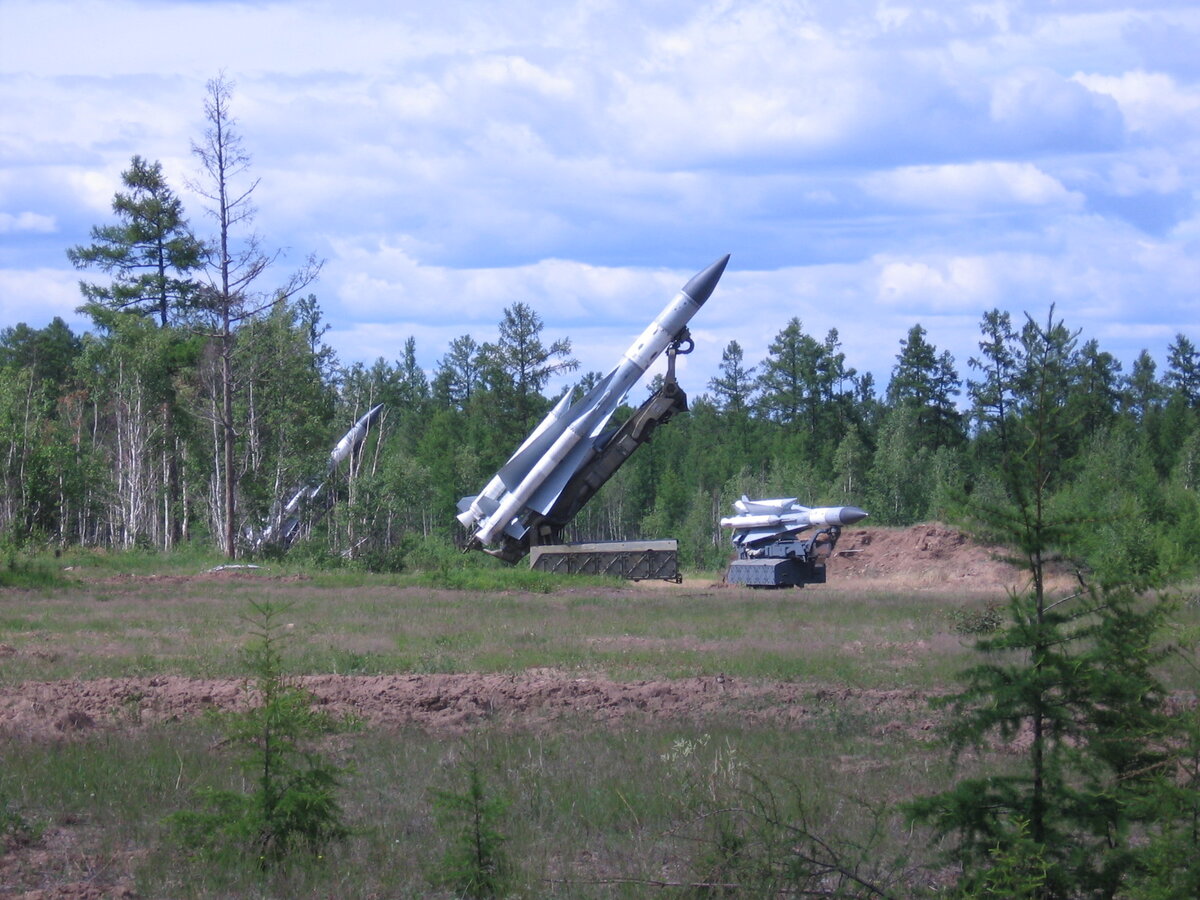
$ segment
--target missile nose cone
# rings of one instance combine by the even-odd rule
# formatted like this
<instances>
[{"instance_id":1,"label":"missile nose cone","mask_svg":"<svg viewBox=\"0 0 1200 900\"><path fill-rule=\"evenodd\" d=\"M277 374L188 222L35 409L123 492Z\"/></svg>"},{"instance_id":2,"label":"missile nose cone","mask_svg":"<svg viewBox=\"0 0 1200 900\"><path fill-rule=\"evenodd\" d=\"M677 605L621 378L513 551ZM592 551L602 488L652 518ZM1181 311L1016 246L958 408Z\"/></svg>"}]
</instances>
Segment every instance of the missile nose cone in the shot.
<instances>
[{"instance_id":1,"label":"missile nose cone","mask_svg":"<svg viewBox=\"0 0 1200 900\"><path fill-rule=\"evenodd\" d=\"M731 255L727 254L691 278L682 290L698 305L703 305L711 295L722 275Z\"/></svg>"},{"instance_id":2,"label":"missile nose cone","mask_svg":"<svg viewBox=\"0 0 1200 900\"><path fill-rule=\"evenodd\" d=\"M868 513L860 508L853 506L847 506L841 508L840 519L842 525L852 525L857 523L868 517Z\"/></svg>"}]
</instances>

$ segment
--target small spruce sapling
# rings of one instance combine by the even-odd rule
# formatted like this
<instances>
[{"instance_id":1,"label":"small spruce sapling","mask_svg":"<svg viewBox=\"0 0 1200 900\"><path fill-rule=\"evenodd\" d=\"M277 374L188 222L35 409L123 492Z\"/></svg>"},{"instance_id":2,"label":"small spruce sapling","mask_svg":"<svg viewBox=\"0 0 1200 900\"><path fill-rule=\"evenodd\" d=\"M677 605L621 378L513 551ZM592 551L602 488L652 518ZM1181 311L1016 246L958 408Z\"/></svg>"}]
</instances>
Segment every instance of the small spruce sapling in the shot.
<instances>
[{"instance_id":1,"label":"small spruce sapling","mask_svg":"<svg viewBox=\"0 0 1200 900\"><path fill-rule=\"evenodd\" d=\"M312 709L312 696L283 673L280 618L286 608L268 602L251 601L251 639L246 656L255 680L246 688L255 702L248 710L228 715L228 743L241 751L240 766L257 787L247 792L202 788L195 793L204 810L178 812L170 818L182 843L211 855L245 855L263 869L280 864L296 849L318 858L328 845L349 836L335 795L344 770L312 749L313 740L334 727L329 717Z\"/></svg>"},{"instance_id":2,"label":"small spruce sapling","mask_svg":"<svg viewBox=\"0 0 1200 900\"><path fill-rule=\"evenodd\" d=\"M512 866L504 845L508 840L500 830L500 824L509 804L503 797L489 793L477 762L469 764L467 786L465 792L437 791L432 798L439 825L451 833L451 842L431 879L436 885L450 888L462 897L480 900L505 896L513 880Z\"/></svg>"}]
</instances>

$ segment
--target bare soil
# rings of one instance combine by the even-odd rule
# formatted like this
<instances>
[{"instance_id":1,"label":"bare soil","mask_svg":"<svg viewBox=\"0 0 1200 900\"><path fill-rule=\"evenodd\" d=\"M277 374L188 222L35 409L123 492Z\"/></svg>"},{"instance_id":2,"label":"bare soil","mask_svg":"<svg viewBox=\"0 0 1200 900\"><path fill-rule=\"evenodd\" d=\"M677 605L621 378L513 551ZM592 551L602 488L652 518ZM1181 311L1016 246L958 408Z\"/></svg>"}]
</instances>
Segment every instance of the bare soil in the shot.
<instances>
[{"instance_id":1,"label":"bare soil","mask_svg":"<svg viewBox=\"0 0 1200 900\"><path fill-rule=\"evenodd\" d=\"M927 523L904 528L857 528L843 530L829 568L831 579L845 585L855 582L895 590L990 591L1021 590L1027 586L1027 574L1002 548L980 544L962 532L938 523ZM1051 568L1048 579L1052 587L1062 587L1070 584L1075 576L1066 565Z\"/></svg>"},{"instance_id":2,"label":"bare soil","mask_svg":"<svg viewBox=\"0 0 1200 900\"><path fill-rule=\"evenodd\" d=\"M835 706L841 711L899 715L925 704L926 694L907 690L865 690L788 682L741 681L725 676L654 681L618 682L601 677L582 678L552 670L535 670L517 675L481 674L380 675L376 676L315 675L296 679L321 707L336 716L351 716L371 726L387 728L416 727L450 736L484 723L536 728L591 722L708 720L736 714L740 723L792 727ZM198 716L210 709L242 709L254 700L252 689L238 679L205 680L171 676L26 683L0 690L0 729L29 739L53 740L98 729L131 729Z\"/></svg>"}]
</instances>

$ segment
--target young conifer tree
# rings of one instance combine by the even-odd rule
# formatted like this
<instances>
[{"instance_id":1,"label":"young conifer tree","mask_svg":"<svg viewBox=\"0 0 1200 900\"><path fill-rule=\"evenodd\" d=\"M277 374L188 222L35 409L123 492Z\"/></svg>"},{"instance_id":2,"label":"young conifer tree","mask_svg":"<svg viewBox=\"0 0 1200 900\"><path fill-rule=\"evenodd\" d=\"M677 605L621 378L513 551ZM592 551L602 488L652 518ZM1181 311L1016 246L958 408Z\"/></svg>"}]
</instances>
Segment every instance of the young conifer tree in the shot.
<instances>
[{"instance_id":1,"label":"young conifer tree","mask_svg":"<svg viewBox=\"0 0 1200 900\"><path fill-rule=\"evenodd\" d=\"M1048 558L1080 523L1054 517L1051 492L1060 481L1063 459L1057 451L1071 423L1064 413L1075 337L1051 314L1044 327L1029 319L1014 349L1015 375L1005 388L1002 461L1008 494L1006 502L974 510L990 534L1003 539L1018 552L1029 575L1029 587L1010 596L1007 624L975 643L983 661L963 673L963 690L945 700L951 711L947 736L956 756L973 748L984 762L982 771L942 793L920 799L909 806L915 820L932 825L939 836L953 836L952 858L962 867L960 894L973 897L1012 874L996 869L1017 859L1039 877L1025 881L1028 897L1113 897L1142 865L1133 835L1162 760L1167 729L1166 693L1155 672L1165 652L1158 642L1168 606L1144 598L1128 586L1096 590L1086 586L1057 598L1047 586ZM1019 753L1015 766L994 751L999 745Z\"/></svg>"}]
</instances>

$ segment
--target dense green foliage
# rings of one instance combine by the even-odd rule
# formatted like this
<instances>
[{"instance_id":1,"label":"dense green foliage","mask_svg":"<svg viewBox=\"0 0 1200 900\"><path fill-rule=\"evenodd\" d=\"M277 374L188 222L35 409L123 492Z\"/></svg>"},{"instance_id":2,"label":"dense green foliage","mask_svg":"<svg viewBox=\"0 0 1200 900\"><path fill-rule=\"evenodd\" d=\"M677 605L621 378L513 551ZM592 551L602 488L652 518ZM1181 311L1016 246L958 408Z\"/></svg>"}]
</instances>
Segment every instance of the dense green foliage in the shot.
<instances>
[{"instance_id":1,"label":"dense green foliage","mask_svg":"<svg viewBox=\"0 0 1200 900\"><path fill-rule=\"evenodd\" d=\"M1182 635L1169 635L1175 605L1159 596L1139 595L1135 589L1160 575L1125 554L1106 561L1095 586L1082 579L1077 593L1052 599L1046 588L1047 561L1055 546L1069 546L1095 526L1076 504L1051 502L1069 481L1065 473L1072 455L1063 450L1073 439L1069 369L1073 361L1071 335L1050 315L1045 326L1027 324L1024 345L1032 349L1024 375L1023 398L999 413L998 470L1007 489L998 501L973 505L971 513L1022 557L1030 577L1028 589L1011 593L1007 622L974 643L982 661L962 673L963 690L942 700L954 711L945 730L957 758L966 749L987 758L1006 747L1008 760L990 759L983 774L960 779L951 789L908 804L915 820L931 824L939 837L952 836L950 858L960 866L959 896L1020 896L1050 900L1136 896L1191 897L1191 891L1158 893L1162 866L1173 868L1176 884L1194 877L1194 867L1179 862L1196 858L1195 801L1178 803L1191 787L1183 761L1194 757L1196 744L1186 715L1173 715L1162 676L1164 662L1177 652ZM1131 895L1128 890L1142 878L1152 879L1154 889ZM1073 488L1095 490L1077 481Z\"/></svg>"},{"instance_id":2,"label":"dense green foliage","mask_svg":"<svg viewBox=\"0 0 1200 900\"><path fill-rule=\"evenodd\" d=\"M577 517L573 538L679 537L685 566L719 567L728 551L717 521L738 495L799 496L812 504L863 505L880 525L962 517L967 504L1005 504L1015 499L998 465L1007 430L1028 428L1030 382L1026 370L1039 350L1034 329L1013 330L1008 315L994 310L983 317L980 358L969 361L975 378L960 379L947 353L937 354L918 325L901 341L892 381L881 399L868 377L846 367L835 332L818 342L794 318L779 333L762 365L746 367L740 346L731 342L706 392L692 391L691 410L654 436ZM569 341L542 342L540 317L519 302L506 311L499 344L478 343L467 334L455 341L430 377L419 366L411 337L393 362L340 366L325 343L319 303L312 295L273 303L232 331L231 370L237 552L249 554L274 511L301 488L323 482L334 442L371 406L382 402L385 412L359 452L331 476L305 513L301 534L312 557L354 555L376 570L396 569L412 542L454 538L456 501L481 487L554 398L545 396L548 373L570 366ZM9 543L169 549L188 541L225 550L221 393L222 340L130 312L104 310L96 331L75 336L60 319L39 330L20 324L0 331L0 531ZM1047 451L1058 461L1044 500L1056 515L1090 523L1061 538L1055 548L1085 562L1098 573L1132 570L1145 580L1188 570L1200 547L1200 509L1195 490L1200 471L1200 432L1183 335L1171 345L1171 368L1159 379L1147 354L1125 378L1118 363L1059 324L1055 442Z\"/></svg>"}]
</instances>

